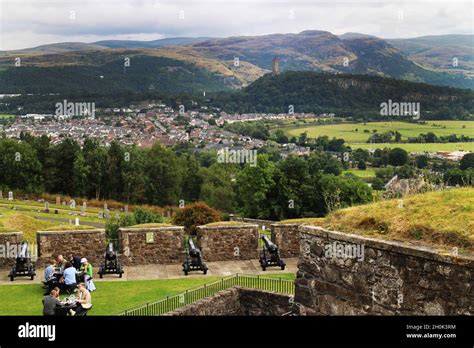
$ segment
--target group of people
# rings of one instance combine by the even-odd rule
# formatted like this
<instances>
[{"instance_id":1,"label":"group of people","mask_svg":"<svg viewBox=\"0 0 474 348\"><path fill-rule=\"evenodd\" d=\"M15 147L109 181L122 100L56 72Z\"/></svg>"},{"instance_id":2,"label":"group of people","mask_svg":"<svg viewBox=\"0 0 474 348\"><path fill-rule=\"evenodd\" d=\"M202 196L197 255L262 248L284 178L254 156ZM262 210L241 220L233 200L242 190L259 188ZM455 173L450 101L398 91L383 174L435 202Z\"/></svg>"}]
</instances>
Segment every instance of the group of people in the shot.
<instances>
[{"instance_id":1,"label":"group of people","mask_svg":"<svg viewBox=\"0 0 474 348\"><path fill-rule=\"evenodd\" d=\"M74 315L85 315L92 306L91 301L91 292L96 290L93 280L93 270L92 266L85 257L81 257L70 254L66 260L62 255L58 255L55 259L48 262L44 272L44 283L48 289L43 299L43 315ZM69 294L75 293L74 300L69 300L62 303L59 299L59 294L62 292Z\"/></svg>"},{"instance_id":2,"label":"group of people","mask_svg":"<svg viewBox=\"0 0 474 348\"><path fill-rule=\"evenodd\" d=\"M54 287L48 295L44 296L43 301L43 315L48 316L67 315L68 313L73 316L82 316L86 315L87 311L92 307L91 298L90 292L86 288L85 283L79 283L77 290L77 296L73 302L62 302L58 299L61 291L59 287Z\"/></svg>"},{"instance_id":3,"label":"group of people","mask_svg":"<svg viewBox=\"0 0 474 348\"><path fill-rule=\"evenodd\" d=\"M44 273L44 282L48 289L47 293L44 295L49 295L54 288L57 288L70 294L76 290L78 283L84 283L86 289L90 292L95 291L96 289L92 279L93 277L93 270L92 266L85 257L77 256L70 254L67 261L62 255L58 255L56 259L49 262L46 267Z\"/></svg>"}]
</instances>

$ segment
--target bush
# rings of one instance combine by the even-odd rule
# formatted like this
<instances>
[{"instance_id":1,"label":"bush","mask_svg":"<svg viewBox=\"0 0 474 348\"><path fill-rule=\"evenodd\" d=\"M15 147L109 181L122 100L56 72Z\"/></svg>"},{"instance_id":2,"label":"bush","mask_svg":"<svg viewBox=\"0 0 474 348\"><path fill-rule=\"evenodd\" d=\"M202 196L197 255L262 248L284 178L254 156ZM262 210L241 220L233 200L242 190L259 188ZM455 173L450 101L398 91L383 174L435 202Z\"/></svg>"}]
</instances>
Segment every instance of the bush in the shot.
<instances>
[{"instance_id":1,"label":"bush","mask_svg":"<svg viewBox=\"0 0 474 348\"><path fill-rule=\"evenodd\" d=\"M156 223L162 223L163 221L163 216L160 214L144 208L139 207L135 209L134 208L133 215L135 222L135 224Z\"/></svg>"},{"instance_id":2,"label":"bush","mask_svg":"<svg viewBox=\"0 0 474 348\"><path fill-rule=\"evenodd\" d=\"M408 152L401 148L395 148L390 151L389 156L389 163L393 166L402 166L408 162Z\"/></svg>"},{"instance_id":3,"label":"bush","mask_svg":"<svg viewBox=\"0 0 474 348\"><path fill-rule=\"evenodd\" d=\"M184 226L186 232L192 235L196 234L197 230L197 226L203 225L221 220L221 216L219 212L202 202L197 202L186 206L183 208L178 210L177 214L174 216L173 221L174 224Z\"/></svg>"},{"instance_id":4,"label":"bush","mask_svg":"<svg viewBox=\"0 0 474 348\"><path fill-rule=\"evenodd\" d=\"M383 180L377 177L372 180L372 188L375 190L384 190L385 187L383 186L385 185Z\"/></svg>"}]
</instances>

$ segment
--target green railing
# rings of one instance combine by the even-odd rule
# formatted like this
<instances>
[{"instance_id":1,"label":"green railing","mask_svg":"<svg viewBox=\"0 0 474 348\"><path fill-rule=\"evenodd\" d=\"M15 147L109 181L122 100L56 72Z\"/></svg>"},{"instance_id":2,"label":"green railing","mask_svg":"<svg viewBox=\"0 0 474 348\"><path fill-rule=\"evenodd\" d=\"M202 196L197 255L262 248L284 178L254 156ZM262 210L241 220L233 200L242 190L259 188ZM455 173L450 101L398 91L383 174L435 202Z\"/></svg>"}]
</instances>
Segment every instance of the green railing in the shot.
<instances>
[{"instance_id":1,"label":"green railing","mask_svg":"<svg viewBox=\"0 0 474 348\"><path fill-rule=\"evenodd\" d=\"M294 295L295 290L294 281L290 280L286 280L279 278L268 278L257 276L237 275L229 277L192 289L186 291L157 301L151 302L125 310L126 311L116 314L122 316L154 316L161 315L215 294L218 292L234 286L238 286L255 289L265 290L283 294Z\"/></svg>"}]
</instances>

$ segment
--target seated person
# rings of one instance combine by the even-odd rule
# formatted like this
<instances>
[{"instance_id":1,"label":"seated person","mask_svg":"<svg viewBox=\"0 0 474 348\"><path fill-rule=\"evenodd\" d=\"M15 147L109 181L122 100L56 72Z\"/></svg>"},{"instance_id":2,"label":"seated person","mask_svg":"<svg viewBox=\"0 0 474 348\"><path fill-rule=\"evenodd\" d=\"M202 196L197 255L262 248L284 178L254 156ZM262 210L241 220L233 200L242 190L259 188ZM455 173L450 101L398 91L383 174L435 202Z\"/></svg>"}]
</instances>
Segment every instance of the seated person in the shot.
<instances>
[{"instance_id":1,"label":"seated person","mask_svg":"<svg viewBox=\"0 0 474 348\"><path fill-rule=\"evenodd\" d=\"M53 288L55 289L52 289L49 295L45 296L44 297L42 301L43 303L43 315L46 316L52 316L56 315L56 308L58 307L62 307L62 305L58 298L60 292L58 288Z\"/></svg>"},{"instance_id":2,"label":"seated person","mask_svg":"<svg viewBox=\"0 0 474 348\"><path fill-rule=\"evenodd\" d=\"M91 298L90 292L86 289L86 287L84 283L80 283L78 287L79 290L77 296L77 302L78 304L74 314L78 316L82 316L86 315L87 311L92 307Z\"/></svg>"},{"instance_id":3,"label":"seated person","mask_svg":"<svg viewBox=\"0 0 474 348\"><path fill-rule=\"evenodd\" d=\"M56 261L56 267L59 268L60 273L63 273L66 267L66 264L67 262L61 254L57 256Z\"/></svg>"},{"instance_id":4,"label":"seated person","mask_svg":"<svg viewBox=\"0 0 474 348\"><path fill-rule=\"evenodd\" d=\"M80 269L81 265L81 257L79 256L75 256L72 254L69 255L69 260L72 264L75 269L78 270Z\"/></svg>"},{"instance_id":5,"label":"seated person","mask_svg":"<svg viewBox=\"0 0 474 348\"><path fill-rule=\"evenodd\" d=\"M82 258L81 261L81 266L80 271L84 272L84 282L86 285L87 290L91 291L91 292L96 290L95 286L92 280L93 275L93 271L92 266L88 261L86 258Z\"/></svg>"},{"instance_id":6,"label":"seated person","mask_svg":"<svg viewBox=\"0 0 474 348\"><path fill-rule=\"evenodd\" d=\"M65 286L65 290L69 293L73 291L76 287L76 270L69 261L68 263L67 261L66 267L64 271L64 275L62 279L63 282L62 282Z\"/></svg>"},{"instance_id":7,"label":"seated person","mask_svg":"<svg viewBox=\"0 0 474 348\"><path fill-rule=\"evenodd\" d=\"M54 273L55 267L55 262L54 260L50 260L47 265L44 272L44 284L48 286L48 290L46 294L44 295L49 295L54 286L57 284L57 280Z\"/></svg>"}]
</instances>

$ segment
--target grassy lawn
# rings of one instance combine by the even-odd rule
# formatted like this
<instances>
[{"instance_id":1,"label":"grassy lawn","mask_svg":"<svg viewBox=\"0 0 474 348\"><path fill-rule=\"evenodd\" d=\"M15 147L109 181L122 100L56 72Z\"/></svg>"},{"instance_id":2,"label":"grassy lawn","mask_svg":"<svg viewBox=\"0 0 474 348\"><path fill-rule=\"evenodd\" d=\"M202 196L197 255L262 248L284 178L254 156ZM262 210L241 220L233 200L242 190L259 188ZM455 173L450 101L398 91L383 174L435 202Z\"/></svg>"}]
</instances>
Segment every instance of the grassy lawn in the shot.
<instances>
[{"instance_id":1,"label":"grassy lawn","mask_svg":"<svg viewBox=\"0 0 474 348\"><path fill-rule=\"evenodd\" d=\"M11 119L15 117L14 115L8 114L0 114L0 119Z\"/></svg>"},{"instance_id":2,"label":"grassy lawn","mask_svg":"<svg viewBox=\"0 0 474 348\"><path fill-rule=\"evenodd\" d=\"M375 177L375 170L373 169L360 170L356 169L351 169L343 171L343 174L348 173L349 173L362 178L370 178Z\"/></svg>"},{"instance_id":3,"label":"grassy lawn","mask_svg":"<svg viewBox=\"0 0 474 348\"><path fill-rule=\"evenodd\" d=\"M474 151L474 143L457 143L435 144L367 144L368 140L375 130L379 133L383 133L389 131L399 131L402 135L402 140L406 140L409 137L415 137L422 133L432 132L438 136L444 136L453 134L474 137L474 121L427 121L427 124L419 124L403 122L381 122L359 123L351 123L327 125L316 125L297 127L288 127L280 128L289 136L298 136L305 131L311 139L320 136L324 136L342 138L354 148L372 148L395 147L402 147L409 151L451 151L463 149L467 151Z\"/></svg>"},{"instance_id":4,"label":"grassy lawn","mask_svg":"<svg viewBox=\"0 0 474 348\"><path fill-rule=\"evenodd\" d=\"M201 277L135 281L106 281L96 282L97 291L92 293L92 302L94 306L88 315L110 315L115 314L129 308L153 301L191 289L220 279L223 277L213 276ZM5 284L0 286L0 315L42 315L42 305L41 301L45 290L38 284L27 284L15 285ZM280 278L288 280L293 280L296 276L292 273L283 273L281 274L266 274L265 277L272 278Z\"/></svg>"}]
</instances>

